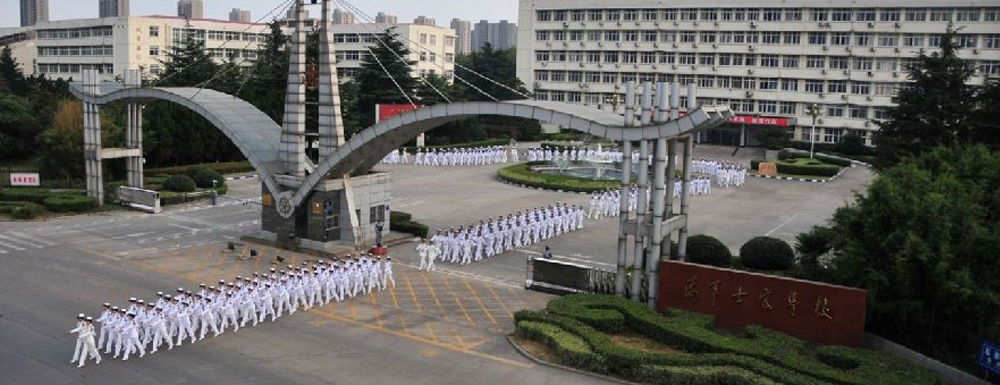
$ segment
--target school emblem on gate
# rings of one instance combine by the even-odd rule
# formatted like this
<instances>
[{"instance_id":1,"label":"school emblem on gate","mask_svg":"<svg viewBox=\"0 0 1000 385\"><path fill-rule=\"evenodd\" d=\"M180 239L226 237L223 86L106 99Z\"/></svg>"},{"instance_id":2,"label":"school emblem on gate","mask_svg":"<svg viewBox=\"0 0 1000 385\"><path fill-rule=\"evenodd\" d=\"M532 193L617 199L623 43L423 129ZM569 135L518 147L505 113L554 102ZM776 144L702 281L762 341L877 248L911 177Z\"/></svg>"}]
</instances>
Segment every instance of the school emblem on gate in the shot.
<instances>
[{"instance_id":1,"label":"school emblem on gate","mask_svg":"<svg viewBox=\"0 0 1000 385\"><path fill-rule=\"evenodd\" d=\"M277 199L277 209L279 214L284 218L291 218L294 213L294 207L292 204L292 197L290 192L285 192L280 194Z\"/></svg>"}]
</instances>

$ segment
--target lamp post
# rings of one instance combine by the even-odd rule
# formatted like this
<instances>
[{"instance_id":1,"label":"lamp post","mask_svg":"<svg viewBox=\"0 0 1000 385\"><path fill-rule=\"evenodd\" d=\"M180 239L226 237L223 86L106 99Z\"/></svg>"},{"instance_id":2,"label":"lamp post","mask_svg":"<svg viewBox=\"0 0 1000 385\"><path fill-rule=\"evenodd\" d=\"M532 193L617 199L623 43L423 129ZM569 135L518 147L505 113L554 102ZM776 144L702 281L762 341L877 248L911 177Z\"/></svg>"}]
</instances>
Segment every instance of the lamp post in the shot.
<instances>
[{"instance_id":1,"label":"lamp post","mask_svg":"<svg viewBox=\"0 0 1000 385\"><path fill-rule=\"evenodd\" d=\"M606 102L612 106L612 111L613 113L617 113L617 108L622 102L622 101L620 97L617 93L615 95L606 99Z\"/></svg>"},{"instance_id":2,"label":"lamp post","mask_svg":"<svg viewBox=\"0 0 1000 385\"><path fill-rule=\"evenodd\" d=\"M807 108L807 114L812 117L812 124L810 138L810 158L814 158L815 134L816 126L817 122L817 118L822 115L822 110L819 105L814 103Z\"/></svg>"}]
</instances>

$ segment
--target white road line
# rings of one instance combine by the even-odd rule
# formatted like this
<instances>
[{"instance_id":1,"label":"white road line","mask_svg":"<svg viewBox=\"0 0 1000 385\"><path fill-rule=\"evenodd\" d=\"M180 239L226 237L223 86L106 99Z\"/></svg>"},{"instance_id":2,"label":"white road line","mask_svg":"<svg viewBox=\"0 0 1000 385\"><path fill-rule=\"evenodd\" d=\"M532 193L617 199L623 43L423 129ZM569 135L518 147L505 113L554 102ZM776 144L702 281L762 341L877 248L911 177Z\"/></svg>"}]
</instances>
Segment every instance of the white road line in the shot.
<instances>
[{"instance_id":1,"label":"white road line","mask_svg":"<svg viewBox=\"0 0 1000 385\"><path fill-rule=\"evenodd\" d=\"M111 238L109 239L117 240L129 238L133 238L140 237L145 235L154 234L153 232L143 232L139 233L133 233L121 236Z\"/></svg>"},{"instance_id":2,"label":"white road line","mask_svg":"<svg viewBox=\"0 0 1000 385\"><path fill-rule=\"evenodd\" d=\"M0 249L0 254L7 254L8 252L6 250Z\"/></svg>"},{"instance_id":3,"label":"white road line","mask_svg":"<svg viewBox=\"0 0 1000 385\"><path fill-rule=\"evenodd\" d=\"M765 234L765 236L770 236L775 232L782 227L786 225L799 216L799 213L797 213L791 217L787 220L783 222L782 223Z\"/></svg>"},{"instance_id":4,"label":"white road line","mask_svg":"<svg viewBox=\"0 0 1000 385\"><path fill-rule=\"evenodd\" d=\"M43 248L44 246L31 242L15 238L11 234L5 235L0 233L0 239L3 239L7 241L16 243L39 249Z\"/></svg>"},{"instance_id":5,"label":"white road line","mask_svg":"<svg viewBox=\"0 0 1000 385\"><path fill-rule=\"evenodd\" d=\"M167 225L172 226L180 228L191 231L192 232L197 232L200 230L198 229L181 225L177 224L171 224L173 223Z\"/></svg>"},{"instance_id":6,"label":"white road line","mask_svg":"<svg viewBox=\"0 0 1000 385\"><path fill-rule=\"evenodd\" d=\"M18 232L13 231L9 231L8 234L16 237L30 240L36 242L40 243L46 246L53 246L57 243L34 237L32 237L29 235Z\"/></svg>"},{"instance_id":7,"label":"white road line","mask_svg":"<svg viewBox=\"0 0 1000 385\"><path fill-rule=\"evenodd\" d=\"M27 249L14 245L10 244L0 241L0 246L4 246L12 249L16 251L23 251Z\"/></svg>"},{"instance_id":8,"label":"white road line","mask_svg":"<svg viewBox=\"0 0 1000 385\"><path fill-rule=\"evenodd\" d=\"M419 205L425 202L423 201L418 200L413 202L403 204L393 205L392 208L397 209L398 209Z\"/></svg>"}]
</instances>

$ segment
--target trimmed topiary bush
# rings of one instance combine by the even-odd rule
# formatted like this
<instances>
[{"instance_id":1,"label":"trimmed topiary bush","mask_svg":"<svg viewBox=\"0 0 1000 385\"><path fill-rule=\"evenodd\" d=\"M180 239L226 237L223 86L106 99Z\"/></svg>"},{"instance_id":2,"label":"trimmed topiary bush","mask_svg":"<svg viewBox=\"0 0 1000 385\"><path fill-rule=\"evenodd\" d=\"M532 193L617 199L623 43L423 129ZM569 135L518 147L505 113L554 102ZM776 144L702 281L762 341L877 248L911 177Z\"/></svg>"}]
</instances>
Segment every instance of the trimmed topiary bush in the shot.
<instances>
[{"instance_id":1,"label":"trimmed topiary bush","mask_svg":"<svg viewBox=\"0 0 1000 385\"><path fill-rule=\"evenodd\" d=\"M61 213L66 212L84 212L93 210L96 205L94 199L88 196L74 195L56 195L44 199L43 203L46 209L53 212L57 212Z\"/></svg>"},{"instance_id":2,"label":"trimmed topiary bush","mask_svg":"<svg viewBox=\"0 0 1000 385\"><path fill-rule=\"evenodd\" d=\"M196 171L192 177L197 187L202 188L213 188L213 182L217 182L217 187L221 187L225 185L225 178L218 172L208 169L201 169Z\"/></svg>"},{"instance_id":3,"label":"trimmed topiary bush","mask_svg":"<svg viewBox=\"0 0 1000 385\"><path fill-rule=\"evenodd\" d=\"M711 236L700 234L688 238L687 243L687 261L693 263L722 267L728 267L732 256L730 250L719 240Z\"/></svg>"},{"instance_id":4,"label":"trimmed topiary bush","mask_svg":"<svg viewBox=\"0 0 1000 385\"><path fill-rule=\"evenodd\" d=\"M743 245L740 250L740 258L744 266L751 269L775 271L782 271L791 269L794 264L794 253L790 245L782 240L770 237L760 236L750 240Z\"/></svg>"},{"instance_id":5,"label":"trimmed topiary bush","mask_svg":"<svg viewBox=\"0 0 1000 385\"><path fill-rule=\"evenodd\" d=\"M191 177L181 174L174 175L166 179L163 184L165 190L177 192L193 192L196 188L196 183Z\"/></svg>"},{"instance_id":6,"label":"trimmed topiary bush","mask_svg":"<svg viewBox=\"0 0 1000 385\"><path fill-rule=\"evenodd\" d=\"M429 229L427 226L417 222L413 222L411 214L403 212L392 211L390 214L390 230L398 232L411 234L425 239L428 235Z\"/></svg>"},{"instance_id":7,"label":"trimmed topiary bush","mask_svg":"<svg viewBox=\"0 0 1000 385\"><path fill-rule=\"evenodd\" d=\"M35 218L38 214L39 210L38 206L32 203L29 203L22 206L16 207L12 210L12 216L16 219L31 219Z\"/></svg>"}]
</instances>

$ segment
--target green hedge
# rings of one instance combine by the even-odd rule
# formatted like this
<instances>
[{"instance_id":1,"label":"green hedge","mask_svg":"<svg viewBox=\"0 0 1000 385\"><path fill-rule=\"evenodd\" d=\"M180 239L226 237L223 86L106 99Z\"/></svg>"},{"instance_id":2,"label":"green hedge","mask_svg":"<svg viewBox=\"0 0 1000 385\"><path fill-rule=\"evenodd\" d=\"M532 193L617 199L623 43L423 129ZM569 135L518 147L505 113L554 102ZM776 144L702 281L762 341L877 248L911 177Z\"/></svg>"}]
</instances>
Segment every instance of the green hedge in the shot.
<instances>
[{"instance_id":1,"label":"green hedge","mask_svg":"<svg viewBox=\"0 0 1000 385\"><path fill-rule=\"evenodd\" d=\"M716 238L706 235L700 234L689 237L687 241L687 261L694 263L722 267L728 267L732 256L730 250L720 241Z\"/></svg>"},{"instance_id":2,"label":"green hedge","mask_svg":"<svg viewBox=\"0 0 1000 385\"><path fill-rule=\"evenodd\" d=\"M37 205L32 204L19 207L15 207L12 212L12 216L16 219L31 219L35 218L39 214L39 210Z\"/></svg>"},{"instance_id":3,"label":"green hedge","mask_svg":"<svg viewBox=\"0 0 1000 385\"><path fill-rule=\"evenodd\" d=\"M789 244L783 240L771 237L759 236L751 239L744 244L740 250L740 258L743 266L751 269L773 271L783 271L791 269L794 266L795 256L794 252Z\"/></svg>"},{"instance_id":4,"label":"green hedge","mask_svg":"<svg viewBox=\"0 0 1000 385\"><path fill-rule=\"evenodd\" d=\"M423 238L427 238L430 229L425 225L412 221L412 215L404 212L392 211L390 214L390 229L393 231L411 234Z\"/></svg>"},{"instance_id":5,"label":"green hedge","mask_svg":"<svg viewBox=\"0 0 1000 385\"><path fill-rule=\"evenodd\" d=\"M171 175L184 174L193 169L208 169L213 170L222 174L228 174L250 172L256 171L248 161L240 161L236 162L206 163L202 164L168 167L154 168L145 170L145 174L149 175L164 174Z\"/></svg>"},{"instance_id":6,"label":"green hedge","mask_svg":"<svg viewBox=\"0 0 1000 385\"><path fill-rule=\"evenodd\" d=\"M742 334L721 334L713 331L713 317L670 309L666 315L661 315L642 304L613 296L572 295L551 300L546 308L547 313L522 310L514 316L519 329L524 321L554 325L583 339L596 354L602 357L604 366L590 364L578 366L584 369L616 373L630 378L661 383L656 376L666 376L675 381L665 383L718 384L722 383L807 385L830 384L841 385L896 384L931 385L939 382L933 373L896 358L871 351L838 347L815 346L783 334L755 326L748 326ZM607 333L617 333L629 329L675 349L670 351L648 351L635 349L615 343ZM739 374L722 379L715 368L740 368ZM562 338L545 341L552 344L567 340Z\"/></svg>"},{"instance_id":7,"label":"green hedge","mask_svg":"<svg viewBox=\"0 0 1000 385\"><path fill-rule=\"evenodd\" d=\"M516 328L516 333L525 338L541 342L555 350L562 363L571 366L588 368L594 371L602 371L605 366L604 359L593 351L583 338L568 332L553 324L528 321L519 321Z\"/></svg>"},{"instance_id":8,"label":"green hedge","mask_svg":"<svg viewBox=\"0 0 1000 385\"><path fill-rule=\"evenodd\" d=\"M77 213L91 211L96 207L96 203L93 197L75 195L61 195L57 196L51 196L43 200L43 203L46 209L53 212L63 213L68 212L73 212Z\"/></svg>"},{"instance_id":9,"label":"green hedge","mask_svg":"<svg viewBox=\"0 0 1000 385\"><path fill-rule=\"evenodd\" d=\"M574 192L583 192L588 193L620 188L620 181L602 180L594 180L561 175L547 174L538 173L531 170L528 162L505 167L498 170L498 177L502 180L527 186L553 190L560 190Z\"/></svg>"},{"instance_id":10,"label":"green hedge","mask_svg":"<svg viewBox=\"0 0 1000 385\"><path fill-rule=\"evenodd\" d=\"M212 188L214 181L216 187L221 187L226 185L225 178L219 172L208 169L201 169L194 172L192 178L195 182L196 186L200 188Z\"/></svg>"},{"instance_id":11,"label":"green hedge","mask_svg":"<svg viewBox=\"0 0 1000 385\"><path fill-rule=\"evenodd\" d=\"M183 174L177 174L166 179L163 184L163 188L169 191L176 192L194 192L196 189L196 182L190 177Z\"/></svg>"},{"instance_id":12,"label":"green hedge","mask_svg":"<svg viewBox=\"0 0 1000 385\"><path fill-rule=\"evenodd\" d=\"M775 162L778 173L784 174L831 177L836 176L840 171L841 167L834 165L807 165L795 164L780 160ZM751 160L751 170L759 170L759 164L763 161L757 160Z\"/></svg>"},{"instance_id":13,"label":"green hedge","mask_svg":"<svg viewBox=\"0 0 1000 385\"><path fill-rule=\"evenodd\" d=\"M836 165L842 167L849 167L853 164L850 160L837 158L832 157L818 154L814 154L814 159L821 161L821 162ZM783 150L779 152L778 160L783 160L799 158L804 158L805 156L800 153L795 153L787 150Z\"/></svg>"}]
</instances>

